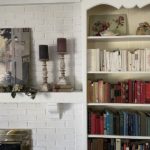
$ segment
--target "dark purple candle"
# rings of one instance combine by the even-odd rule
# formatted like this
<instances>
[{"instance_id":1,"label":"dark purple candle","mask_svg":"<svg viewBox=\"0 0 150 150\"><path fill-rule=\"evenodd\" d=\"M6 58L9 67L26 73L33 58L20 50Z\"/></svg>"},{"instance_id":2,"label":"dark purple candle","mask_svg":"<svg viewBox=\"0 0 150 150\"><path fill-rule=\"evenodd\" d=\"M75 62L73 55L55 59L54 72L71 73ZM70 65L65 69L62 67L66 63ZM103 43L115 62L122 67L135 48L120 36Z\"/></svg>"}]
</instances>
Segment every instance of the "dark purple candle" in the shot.
<instances>
[{"instance_id":1,"label":"dark purple candle","mask_svg":"<svg viewBox=\"0 0 150 150\"><path fill-rule=\"evenodd\" d=\"M48 47L48 45L39 45L39 59L42 60L49 60Z\"/></svg>"},{"instance_id":2,"label":"dark purple candle","mask_svg":"<svg viewBox=\"0 0 150 150\"><path fill-rule=\"evenodd\" d=\"M67 52L66 43L66 38L58 38L57 41L57 52L62 53L63 53Z\"/></svg>"}]
</instances>

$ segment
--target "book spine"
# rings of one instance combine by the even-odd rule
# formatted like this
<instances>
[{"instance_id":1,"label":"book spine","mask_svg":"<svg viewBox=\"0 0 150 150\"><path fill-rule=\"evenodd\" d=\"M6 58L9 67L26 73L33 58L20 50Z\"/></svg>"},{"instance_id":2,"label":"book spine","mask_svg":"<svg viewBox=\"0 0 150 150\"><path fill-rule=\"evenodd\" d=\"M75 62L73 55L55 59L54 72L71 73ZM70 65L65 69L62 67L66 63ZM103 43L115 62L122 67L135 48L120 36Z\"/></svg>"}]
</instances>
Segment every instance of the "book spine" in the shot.
<instances>
[{"instance_id":1,"label":"book spine","mask_svg":"<svg viewBox=\"0 0 150 150\"><path fill-rule=\"evenodd\" d=\"M145 84L142 80L141 82L141 87L140 85L141 89L141 103L145 103Z\"/></svg>"},{"instance_id":2,"label":"book spine","mask_svg":"<svg viewBox=\"0 0 150 150\"><path fill-rule=\"evenodd\" d=\"M96 134L96 114L92 112L91 115L91 134Z\"/></svg>"},{"instance_id":3,"label":"book spine","mask_svg":"<svg viewBox=\"0 0 150 150\"><path fill-rule=\"evenodd\" d=\"M104 133L104 116L102 114L100 117L100 134L103 135Z\"/></svg>"},{"instance_id":4,"label":"book spine","mask_svg":"<svg viewBox=\"0 0 150 150\"><path fill-rule=\"evenodd\" d=\"M129 87L128 92L129 103L130 103L134 102L131 100L133 100L132 93L133 95L132 88L132 81L130 80L128 80L128 89Z\"/></svg>"},{"instance_id":5,"label":"book spine","mask_svg":"<svg viewBox=\"0 0 150 150\"><path fill-rule=\"evenodd\" d=\"M121 150L121 140L120 139L116 139L116 150Z\"/></svg>"}]
</instances>

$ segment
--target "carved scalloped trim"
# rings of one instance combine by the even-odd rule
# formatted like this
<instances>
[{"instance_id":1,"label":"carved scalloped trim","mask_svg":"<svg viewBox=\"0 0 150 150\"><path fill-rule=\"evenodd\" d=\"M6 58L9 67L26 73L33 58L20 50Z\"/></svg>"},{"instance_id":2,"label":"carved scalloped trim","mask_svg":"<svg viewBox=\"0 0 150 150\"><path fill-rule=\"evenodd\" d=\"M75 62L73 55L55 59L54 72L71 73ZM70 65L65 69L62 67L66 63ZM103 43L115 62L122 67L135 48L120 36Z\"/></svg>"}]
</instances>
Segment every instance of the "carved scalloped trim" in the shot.
<instances>
[{"instance_id":1,"label":"carved scalloped trim","mask_svg":"<svg viewBox=\"0 0 150 150\"><path fill-rule=\"evenodd\" d=\"M121 1L111 0L112 1L108 0L85 0L81 1L83 2L83 9L84 7L87 11L88 10L99 5L108 5L116 8L119 9L122 7L129 9L132 8L137 7L141 8L146 6L150 4L150 1L149 0L141 1L142 0L138 1L131 1L127 2L126 0L119 0Z\"/></svg>"}]
</instances>

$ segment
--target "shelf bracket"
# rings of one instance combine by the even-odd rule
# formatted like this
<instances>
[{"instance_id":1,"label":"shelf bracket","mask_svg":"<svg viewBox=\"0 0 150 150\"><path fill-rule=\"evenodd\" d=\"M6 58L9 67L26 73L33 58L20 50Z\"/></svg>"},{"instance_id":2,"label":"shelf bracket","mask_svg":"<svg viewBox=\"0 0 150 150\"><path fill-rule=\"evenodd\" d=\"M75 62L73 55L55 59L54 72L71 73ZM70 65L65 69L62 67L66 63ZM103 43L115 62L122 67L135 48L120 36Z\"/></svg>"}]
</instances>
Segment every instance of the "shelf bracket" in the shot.
<instances>
[{"instance_id":1,"label":"shelf bracket","mask_svg":"<svg viewBox=\"0 0 150 150\"><path fill-rule=\"evenodd\" d=\"M59 104L57 103L51 103L53 104L48 104L47 107L47 112L48 118L55 119L59 119L60 117L60 113Z\"/></svg>"}]
</instances>

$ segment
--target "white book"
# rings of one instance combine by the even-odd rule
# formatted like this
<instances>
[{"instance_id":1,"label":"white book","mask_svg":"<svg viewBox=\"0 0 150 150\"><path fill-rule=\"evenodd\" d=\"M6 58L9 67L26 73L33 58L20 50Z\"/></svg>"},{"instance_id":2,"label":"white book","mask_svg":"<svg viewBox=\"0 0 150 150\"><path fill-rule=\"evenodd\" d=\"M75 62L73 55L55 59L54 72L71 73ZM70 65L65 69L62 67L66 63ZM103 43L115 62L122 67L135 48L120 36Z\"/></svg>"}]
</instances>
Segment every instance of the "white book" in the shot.
<instances>
[{"instance_id":1,"label":"white book","mask_svg":"<svg viewBox=\"0 0 150 150\"><path fill-rule=\"evenodd\" d=\"M106 51L106 70L109 71L110 71L110 62L109 51Z\"/></svg>"},{"instance_id":2,"label":"white book","mask_svg":"<svg viewBox=\"0 0 150 150\"><path fill-rule=\"evenodd\" d=\"M127 50L121 50L121 71L127 71Z\"/></svg>"},{"instance_id":3,"label":"white book","mask_svg":"<svg viewBox=\"0 0 150 150\"><path fill-rule=\"evenodd\" d=\"M140 50L139 49L135 51L135 62L134 60L135 64L135 71L140 71Z\"/></svg>"},{"instance_id":4,"label":"white book","mask_svg":"<svg viewBox=\"0 0 150 150\"><path fill-rule=\"evenodd\" d=\"M140 52L140 71L145 71L144 58L144 52L146 51L141 49Z\"/></svg>"},{"instance_id":5,"label":"white book","mask_svg":"<svg viewBox=\"0 0 150 150\"><path fill-rule=\"evenodd\" d=\"M115 65L115 60L114 62L115 58L115 52L111 52L111 57L110 55L111 59L110 58L111 62L110 60L111 66L111 71L115 71L116 66Z\"/></svg>"},{"instance_id":6,"label":"white book","mask_svg":"<svg viewBox=\"0 0 150 150\"><path fill-rule=\"evenodd\" d=\"M104 50L104 66L103 64L104 70L102 71L107 71L107 67L106 69L107 65L106 54L106 50Z\"/></svg>"},{"instance_id":7,"label":"white book","mask_svg":"<svg viewBox=\"0 0 150 150\"><path fill-rule=\"evenodd\" d=\"M109 52L109 57L110 67L110 71L111 71L115 70L112 68L114 67L113 64L113 52Z\"/></svg>"},{"instance_id":8,"label":"white book","mask_svg":"<svg viewBox=\"0 0 150 150\"><path fill-rule=\"evenodd\" d=\"M99 49L95 49L96 53L96 61L95 59L96 63L96 71L100 71L100 50Z\"/></svg>"},{"instance_id":9,"label":"white book","mask_svg":"<svg viewBox=\"0 0 150 150\"><path fill-rule=\"evenodd\" d=\"M144 61L143 66L144 66L143 71L146 71L146 65L145 61L146 63L145 57L146 59L146 53L144 48L143 53L143 58L144 56L143 60L144 59L143 63Z\"/></svg>"},{"instance_id":10,"label":"white book","mask_svg":"<svg viewBox=\"0 0 150 150\"><path fill-rule=\"evenodd\" d=\"M146 56L145 60L146 62L145 63L146 67L146 71L150 71L150 49L146 48L145 51L145 58Z\"/></svg>"},{"instance_id":11,"label":"white book","mask_svg":"<svg viewBox=\"0 0 150 150\"><path fill-rule=\"evenodd\" d=\"M131 53L131 71L135 71L135 53L133 53L135 52Z\"/></svg>"},{"instance_id":12,"label":"white book","mask_svg":"<svg viewBox=\"0 0 150 150\"><path fill-rule=\"evenodd\" d=\"M126 150L130 150L128 146L127 145Z\"/></svg>"},{"instance_id":13,"label":"white book","mask_svg":"<svg viewBox=\"0 0 150 150\"><path fill-rule=\"evenodd\" d=\"M100 71L104 71L104 50L100 50Z\"/></svg>"},{"instance_id":14,"label":"white book","mask_svg":"<svg viewBox=\"0 0 150 150\"><path fill-rule=\"evenodd\" d=\"M132 52L128 51L128 71L132 71L132 66L131 57L131 53Z\"/></svg>"},{"instance_id":15,"label":"white book","mask_svg":"<svg viewBox=\"0 0 150 150\"><path fill-rule=\"evenodd\" d=\"M128 63L127 65L128 59L127 54L127 50L124 50L124 56L125 60L124 61L125 64L124 68L125 66L124 71L127 71L127 67Z\"/></svg>"},{"instance_id":16,"label":"white book","mask_svg":"<svg viewBox=\"0 0 150 150\"><path fill-rule=\"evenodd\" d=\"M115 51L114 54L114 63L115 69L114 67L115 70L113 71L118 71L119 66L118 65L118 51Z\"/></svg>"},{"instance_id":17,"label":"white book","mask_svg":"<svg viewBox=\"0 0 150 150\"><path fill-rule=\"evenodd\" d=\"M121 150L121 139L116 139L116 150Z\"/></svg>"},{"instance_id":18,"label":"white book","mask_svg":"<svg viewBox=\"0 0 150 150\"><path fill-rule=\"evenodd\" d=\"M121 50L121 71L124 71L124 59L123 54L123 50Z\"/></svg>"},{"instance_id":19,"label":"white book","mask_svg":"<svg viewBox=\"0 0 150 150\"><path fill-rule=\"evenodd\" d=\"M122 51L118 50L118 71L121 71L122 70L121 59L121 52Z\"/></svg>"},{"instance_id":20,"label":"white book","mask_svg":"<svg viewBox=\"0 0 150 150\"><path fill-rule=\"evenodd\" d=\"M88 69L87 67L88 71L96 71L96 67L97 69L96 64L96 49L88 49L88 53L86 54L88 54L87 59L87 63L88 63L87 65Z\"/></svg>"}]
</instances>

